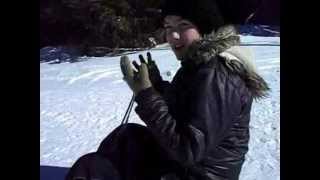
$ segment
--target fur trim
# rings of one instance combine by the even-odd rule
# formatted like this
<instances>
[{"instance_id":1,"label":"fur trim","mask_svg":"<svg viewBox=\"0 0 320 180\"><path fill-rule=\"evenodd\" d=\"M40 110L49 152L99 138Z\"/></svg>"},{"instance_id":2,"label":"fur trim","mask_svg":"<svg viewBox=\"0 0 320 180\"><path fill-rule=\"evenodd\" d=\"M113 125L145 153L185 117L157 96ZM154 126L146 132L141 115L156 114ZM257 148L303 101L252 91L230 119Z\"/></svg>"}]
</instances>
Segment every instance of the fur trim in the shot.
<instances>
[{"instance_id":1,"label":"fur trim","mask_svg":"<svg viewBox=\"0 0 320 180\"><path fill-rule=\"evenodd\" d=\"M216 32L214 31L210 34L205 36L199 41L191 45L188 52L183 59L186 61L192 61L196 64L205 63L211 60L212 57L219 56L223 58L218 58L225 66L230 72L238 74L245 81L246 85L252 94L255 99L262 98L267 96L267 91L270 89L267 84L262 77L258 75L253 59L253 53L250 52L248 48L244 48L239 46L240 42L240 38L237 34L234 26L229 25L220 28Z\"/></svg>"},{"instance_id":2,"label":"fur trim","mask_svg":"<svg viewBox=\"0 0 320 180\"><path fill-rule=\"evenodd\" d=\"M267 84L262 77L257 74L257 73L246 68L245 69L245 65L240 62L242 61L235 60L231 59L233 60L227 60L223 61L223 62L228 69L232 72L240 75L240 77L244 80L247 87L251 92L254 98L256 99L263 98L268 96L268 93L267 93L270 89Z\"/></svg>"},{"instance_id":3,"label":"fur trim","mask_svg":"<svg viewBox=\"0 0 320 180\"><path fill-rule=\"evenodd\" d=\"M224 57L228 60L235 60L239 61L246 66L245 68L251 71L257 72L257 69L254 60L254 54L251 48L244 47L242 46L232 46L232 47L219 54L220 56Z\"/></svg>"}]
</instances>

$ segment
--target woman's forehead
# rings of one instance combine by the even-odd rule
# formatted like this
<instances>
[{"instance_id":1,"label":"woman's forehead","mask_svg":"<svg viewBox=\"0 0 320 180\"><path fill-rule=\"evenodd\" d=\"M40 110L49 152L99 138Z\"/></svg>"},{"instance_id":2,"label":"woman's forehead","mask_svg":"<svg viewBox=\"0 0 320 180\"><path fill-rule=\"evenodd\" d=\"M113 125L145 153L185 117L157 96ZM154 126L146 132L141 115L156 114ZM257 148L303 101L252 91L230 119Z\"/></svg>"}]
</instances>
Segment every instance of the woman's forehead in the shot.
<instances>
[{"instance_id":1,"label":"woman's forehead","mask_svg":"<svg viewBox=\"0 0 320 180\"><path fill-rule=\"evenodd\" d=\"M168 24L182 22L182 21L184 22L188 22L192 23L186 19L182 18L181 16L173 15L168 15L170 16L166 16L164 19L164 24Z\"/></svg>"}]
</instances>

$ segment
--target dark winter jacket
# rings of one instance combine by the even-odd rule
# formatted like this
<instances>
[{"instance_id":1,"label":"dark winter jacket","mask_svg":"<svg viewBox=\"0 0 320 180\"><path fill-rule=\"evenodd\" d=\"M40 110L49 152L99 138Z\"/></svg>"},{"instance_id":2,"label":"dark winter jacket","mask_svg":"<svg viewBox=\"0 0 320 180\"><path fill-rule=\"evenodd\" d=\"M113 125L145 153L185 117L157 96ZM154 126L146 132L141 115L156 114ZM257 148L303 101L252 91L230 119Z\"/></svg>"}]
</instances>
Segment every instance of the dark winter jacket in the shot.
<instances>
[{"instance_id":1,"label":"dark winter jacket","mask_svg":"<svg viewBox=\"0 0 320 180\"><path fill-rule=\"evenodd\" d=\"M174 172L178 177L179 180L219 180L223 179L230 180L237 180L248 149L249 133L249 126L251 106L254 98L262 97L268 89L267 85L262 78L255 73L246 68L244 64L238 61L231 61L218 55L235 44L231 42L237 42L237 36L233 34L229 36L225 36L214 42L211 38L206 37L191 48L189 53L181 63L182 67L179 69L171 83L163 81L157 83L151 88L141 91L136 97L136 101L138 105L135 110L140 117L146 124L157 138L160 145L164 147L172 159L178 162L181 166L181 170Z\"/></svg>"}]
</instances>

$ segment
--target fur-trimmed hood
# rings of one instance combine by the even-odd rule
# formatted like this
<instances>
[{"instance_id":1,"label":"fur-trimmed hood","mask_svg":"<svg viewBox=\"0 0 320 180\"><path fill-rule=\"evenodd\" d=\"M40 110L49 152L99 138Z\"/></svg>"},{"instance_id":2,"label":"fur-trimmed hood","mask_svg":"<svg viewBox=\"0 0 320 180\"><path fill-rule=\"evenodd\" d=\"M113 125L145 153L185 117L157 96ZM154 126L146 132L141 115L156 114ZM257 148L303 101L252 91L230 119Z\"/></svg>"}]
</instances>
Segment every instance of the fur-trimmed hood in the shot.
<instances>
[{"instance_id":1,"label":"fur-trimmed hood","mask_svg":"<svg viewBox=\"0 0 320 180\"><path fill-rule=\"evenodd\" d=\"M216 31L204 36L201 40L196 42L190 46L188 52L183 58L182 63L192 61L192 64L196 64L205 63L211 60L214 56L219 56L223 58L215 58L218 59L226 66L229 71L239 74L241 78L245 81L246 85L252 93L254 98L258 98L265 97L269 89L268 85L260 75L258 75L254 60L253 52L249 48L240 46L240 38L237 34L235 27L231 25L227 25L220 28Z\"/></svg>"}]
</instances>

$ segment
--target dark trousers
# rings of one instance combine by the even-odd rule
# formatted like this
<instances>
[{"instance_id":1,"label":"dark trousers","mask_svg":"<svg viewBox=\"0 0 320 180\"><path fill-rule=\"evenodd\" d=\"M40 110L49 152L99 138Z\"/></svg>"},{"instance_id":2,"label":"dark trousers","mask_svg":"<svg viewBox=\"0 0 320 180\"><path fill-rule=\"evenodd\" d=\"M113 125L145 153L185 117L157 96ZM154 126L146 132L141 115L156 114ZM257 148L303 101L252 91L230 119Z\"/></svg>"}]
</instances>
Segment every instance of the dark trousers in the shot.
<instances>
[{"instance_id":1,"label":"dark trousers","mask_svg":"<svg viewBox=\"0 0 320 180\"><path fill-rule=\"evenodd\" d=\"M121 175L123 180L160 180L161 175L174 171L178 167L174 161L171 161L167 154L164 150L157 142L155 138L148 128L144 126L132 123L128 123L117 128L107 137L103 141L100 145L98 152L102 154L110 160L118 170Z\"/></svg>"},{"instance_id":2,"label":"dark trousers","mask_svg":"<svg viewBox=\"0 0 320 180\"><path fill-rule=\"evenodd\" d=\"M173 172L179 171L177 163L169 158L169 157L162 147L157 142L155 138L148 128L137 124L129 123L118 127L103 140L94 156L99 156L102 162L105 162L93 166L105 166L100 168L100 172L95 172L90 174L98 173L102 174L106 171L109 171L120 176L113 179L129 180L160 180L162 175ZM85 169L88 171L94 163L89 163L85 162L87 167L81 169ZM77 169L76 164L82 164L77 162L72 168ZM105 161L108 161L108 168L106 168ZM100 177L100 175L96 175L96 177ZM87 175L88 177L93 175ZM69 174L71 174L72 169Z\"/></svg>"}]
</instances>

